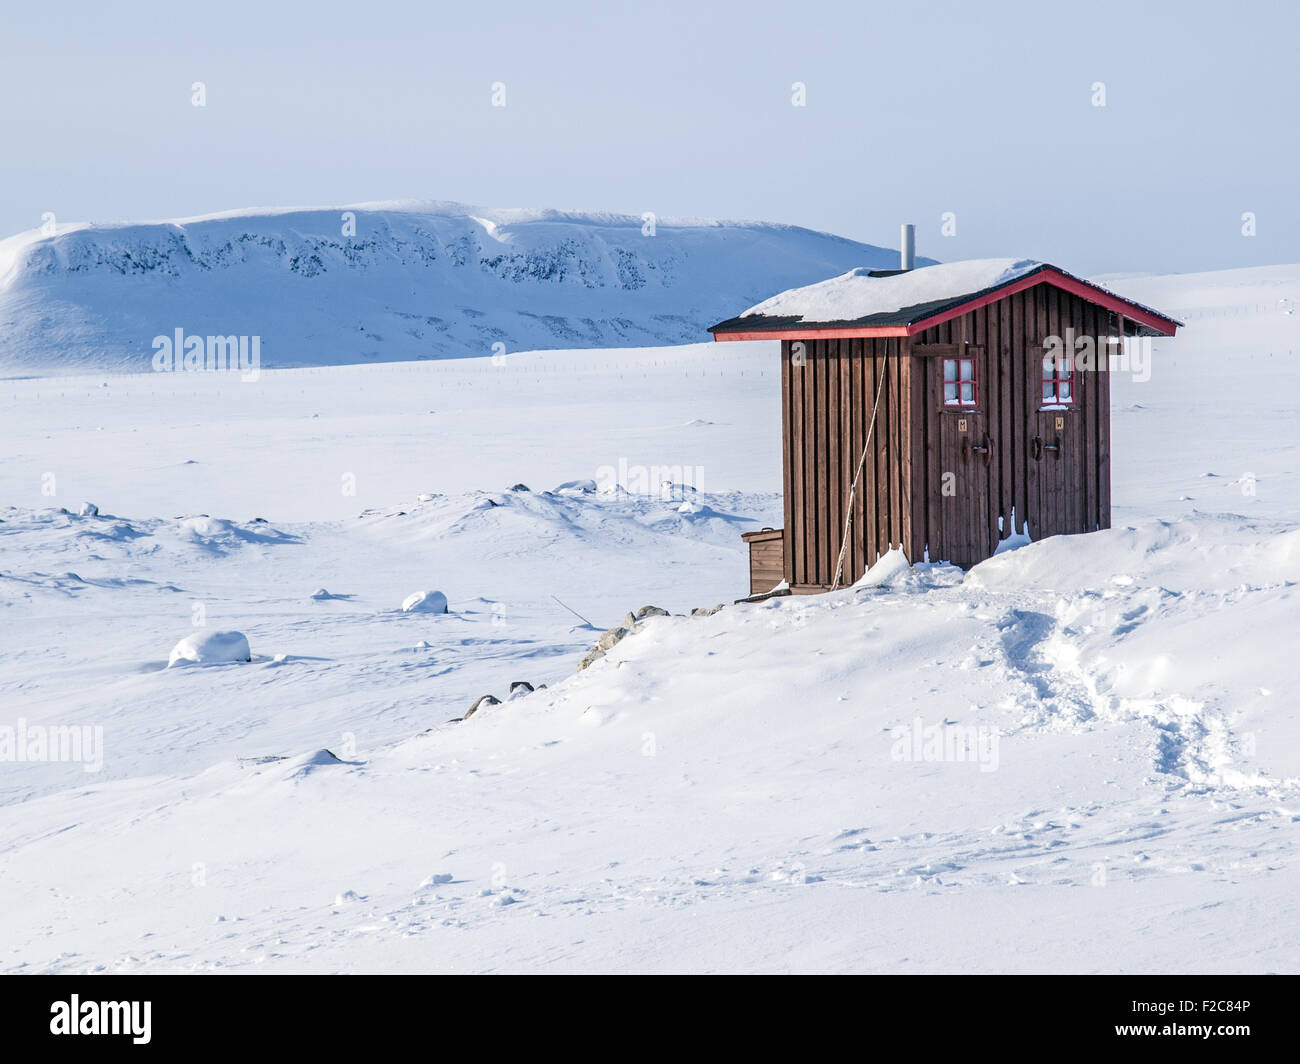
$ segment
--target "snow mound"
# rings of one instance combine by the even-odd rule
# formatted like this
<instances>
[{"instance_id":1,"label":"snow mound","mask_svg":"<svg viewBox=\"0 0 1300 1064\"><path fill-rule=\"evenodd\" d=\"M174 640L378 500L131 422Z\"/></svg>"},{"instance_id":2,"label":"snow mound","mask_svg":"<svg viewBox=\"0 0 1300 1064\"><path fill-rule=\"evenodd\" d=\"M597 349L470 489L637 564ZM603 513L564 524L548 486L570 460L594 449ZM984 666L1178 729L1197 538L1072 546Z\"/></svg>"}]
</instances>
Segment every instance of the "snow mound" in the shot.
<instances>
[{"instance_id":1,"label":"snow mound","mask_svg":"<svg viewBox=\"0 0 1300 1064\"><path fill-rule=\"evenodd\" d=\"M894 576L909 570L909 562L901 549L894 548L882 555L863 575L853 586L854 589L872 588L888 584Z\"/></svg>"},{"instance_id":2,"label":"snow mound","mask_svg":"<svg viewBox=\"0 0 1300 1064\"><path fill-rule=\"evenodd\" d=\"M439 614L444 614L448 612L448 602L446 597L442 592L433 590L415 592L405 598L401 607L403 612L423 612Z\"/></svg>"},{"instance_id":3,"label":"snow mound","mask_svg":"<svg viewBox=\"0 0 1300 1064\"><path fill-rule=\"evenodd\" d=\"M180 640L171 651L167 667L186 664L212 664L251 661L251 650L247 639L241 632L228 631L224 632L197 632Z\"/></svg>"},{"instance_id":4,"label":"snow mound","mask_svg":"<svg viewBox=\"0 0 1300 1064\"><path fill-rule=\"evenodd\" d=\"M419 889L425 889L433 886L453 883L454 877L452 873L434 873L421 881L419 885Z\"/></svg>"},{"instance_id":5,"label":"snow mound","mask_svg":"<svg viewBox=\"0 0 1300 1064\"><path fill-rule=\"evenodd\" d=\"M340 758L328 749L320 749L285 760L283 778L290 780L299 779L310 775L320 769L349 763Z\"/></svg>"}]
</instances>

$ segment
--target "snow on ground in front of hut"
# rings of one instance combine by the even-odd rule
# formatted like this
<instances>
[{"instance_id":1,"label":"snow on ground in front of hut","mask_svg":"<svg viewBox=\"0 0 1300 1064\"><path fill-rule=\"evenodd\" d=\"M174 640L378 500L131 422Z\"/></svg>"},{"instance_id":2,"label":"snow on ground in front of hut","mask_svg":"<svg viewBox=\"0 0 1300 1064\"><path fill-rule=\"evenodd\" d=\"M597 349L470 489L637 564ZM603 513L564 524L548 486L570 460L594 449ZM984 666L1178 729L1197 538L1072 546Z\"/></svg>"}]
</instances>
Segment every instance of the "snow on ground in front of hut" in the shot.
<instances>
[{"instance_id":1,"label":"snow on ground in front of hut","mask_svg":"<svg viewBox=\"0 0 1300 1064\"><path fill-rule=\"evenodd\" d=\"M1151 380L1114 382L1114 529L1005 551L967 574L945 565L915 568L833 595L728 607L706 618L679 615L737 597L747 586L741 530L781 524L775 344L722 345L265 372L256 384L181 375L4 381L0 469L0 729L84 726L103 763L0 762L0 971L604 971L608 970L1135 971L1299 970L1300 664L1292 650L1300 616L1300 445L1294 436L1300 267L1191 277L1119 279L1112 287L1189 323L1176 340L1156 341ZM244 633L252 661L165 667L172 647L198 630ZM602 631L642 605L666 607L582 674L575 667ZM514 680L548 686L450 723L486 692L504 700ZM434 589L448 596L449 613L402 612L407 596ZM588 491L619 472L636 493ZM668 501L648 493L666 478L681 486Z\"/></svg>"}]
</instances>

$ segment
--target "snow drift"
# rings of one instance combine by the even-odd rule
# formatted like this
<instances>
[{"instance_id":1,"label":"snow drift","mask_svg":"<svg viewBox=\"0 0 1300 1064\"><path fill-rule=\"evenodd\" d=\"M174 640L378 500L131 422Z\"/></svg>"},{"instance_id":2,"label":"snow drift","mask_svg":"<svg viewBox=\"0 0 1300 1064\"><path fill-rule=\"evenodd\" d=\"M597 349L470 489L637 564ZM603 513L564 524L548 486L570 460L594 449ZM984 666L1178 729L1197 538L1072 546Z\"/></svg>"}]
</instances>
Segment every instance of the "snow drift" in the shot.
<instances>
[{"instance_id":1,"label":"snow drift","mask_svg":"<svg viewBox=\"0 0 1300 1064\"><path fill-rule=\"evenodd\" d=\"M402 611L407 613L414 612L443 614L448 612L448 602L446 597L442 592L434 590L427 590L414 592L403 600Z\"/></svg>"},{"instance_id":2,"label":"snow drift","mask_svg":"<svg viewBox=\"0 0 1300 1064\"><path fill-rule=\"evenodd\" d=\"M197 632L180 640L171 651L167 667L190 664L219 664L251 661L251 653L248 641L243 633L231 631Z\"/></svg>"}]
</instances>

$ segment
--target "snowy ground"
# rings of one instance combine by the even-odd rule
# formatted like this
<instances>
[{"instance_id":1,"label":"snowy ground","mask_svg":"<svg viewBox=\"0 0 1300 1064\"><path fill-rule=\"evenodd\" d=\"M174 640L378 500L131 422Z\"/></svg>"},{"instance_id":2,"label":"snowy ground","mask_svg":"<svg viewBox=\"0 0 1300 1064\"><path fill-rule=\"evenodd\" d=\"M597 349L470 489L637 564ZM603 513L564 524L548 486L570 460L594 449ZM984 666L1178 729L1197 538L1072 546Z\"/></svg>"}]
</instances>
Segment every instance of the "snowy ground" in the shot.
<instances>
[{"instance_id":1,"label":"snowy ground","mask_svg":"<svg viewBox=\"0 0 1300 1064\"><path fill-rule=\"evenodd\" d=\"M646 603L679 613L733 599L747 588L740 530L779 523L779 408L774 344L736 344L265 372L257 383L175 374L0 381L0 726L102 726L102 764L0 762L0 971L515 971L520 970L1299 971L1300 665L1292 649L1300 620L1300 447L1291 428L1300 375L1300 267L1112 281L1119 290L1189 322L1177 340L1158 342L1150 381L1115 381L1114 529L1029 545L963 573L943 565L900 573L874 588L650 620L584 673L574 670L601 630ZM195 620L248 635L252 663L163 668ZM556 487L607 476L622 465L637 489L691 478L690 502ZM549 686L452 724L481 693L504 697L515 679ZM424 588L447 593L450 615L402 614L402 599ZM934 735L975 737L974 760L933 760Z\"/></svg>"}]
</instances>

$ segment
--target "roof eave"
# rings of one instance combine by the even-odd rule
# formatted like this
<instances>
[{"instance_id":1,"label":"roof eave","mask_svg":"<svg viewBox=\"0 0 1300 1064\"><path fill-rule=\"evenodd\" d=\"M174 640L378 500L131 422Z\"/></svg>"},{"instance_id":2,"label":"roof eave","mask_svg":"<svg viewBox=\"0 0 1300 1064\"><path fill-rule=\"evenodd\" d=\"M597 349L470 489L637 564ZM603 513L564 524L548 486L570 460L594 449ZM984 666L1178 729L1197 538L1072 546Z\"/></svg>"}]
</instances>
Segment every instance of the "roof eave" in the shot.
<instances>
[{"instance_id":1,"label":"roof eave","mask_svg":"<svg viewBox=\"0 0 1300 1064\"><path fill-rule=\"evenodd\" d=\"M715 341L767 339L827 339L873 337L909 337L971 311L1044 283L1050 283L1087 301L1122 315L1153 335L1172 336L1183 323L1052 266L1044 264L1025 275L989 289L963 298L939 311L920 317L914 321L871 326L853 322L835 323L795 323L764 327L756 320L746 328L744 317L730 319L709 328Z\"/></svg>"}]
</instances>

